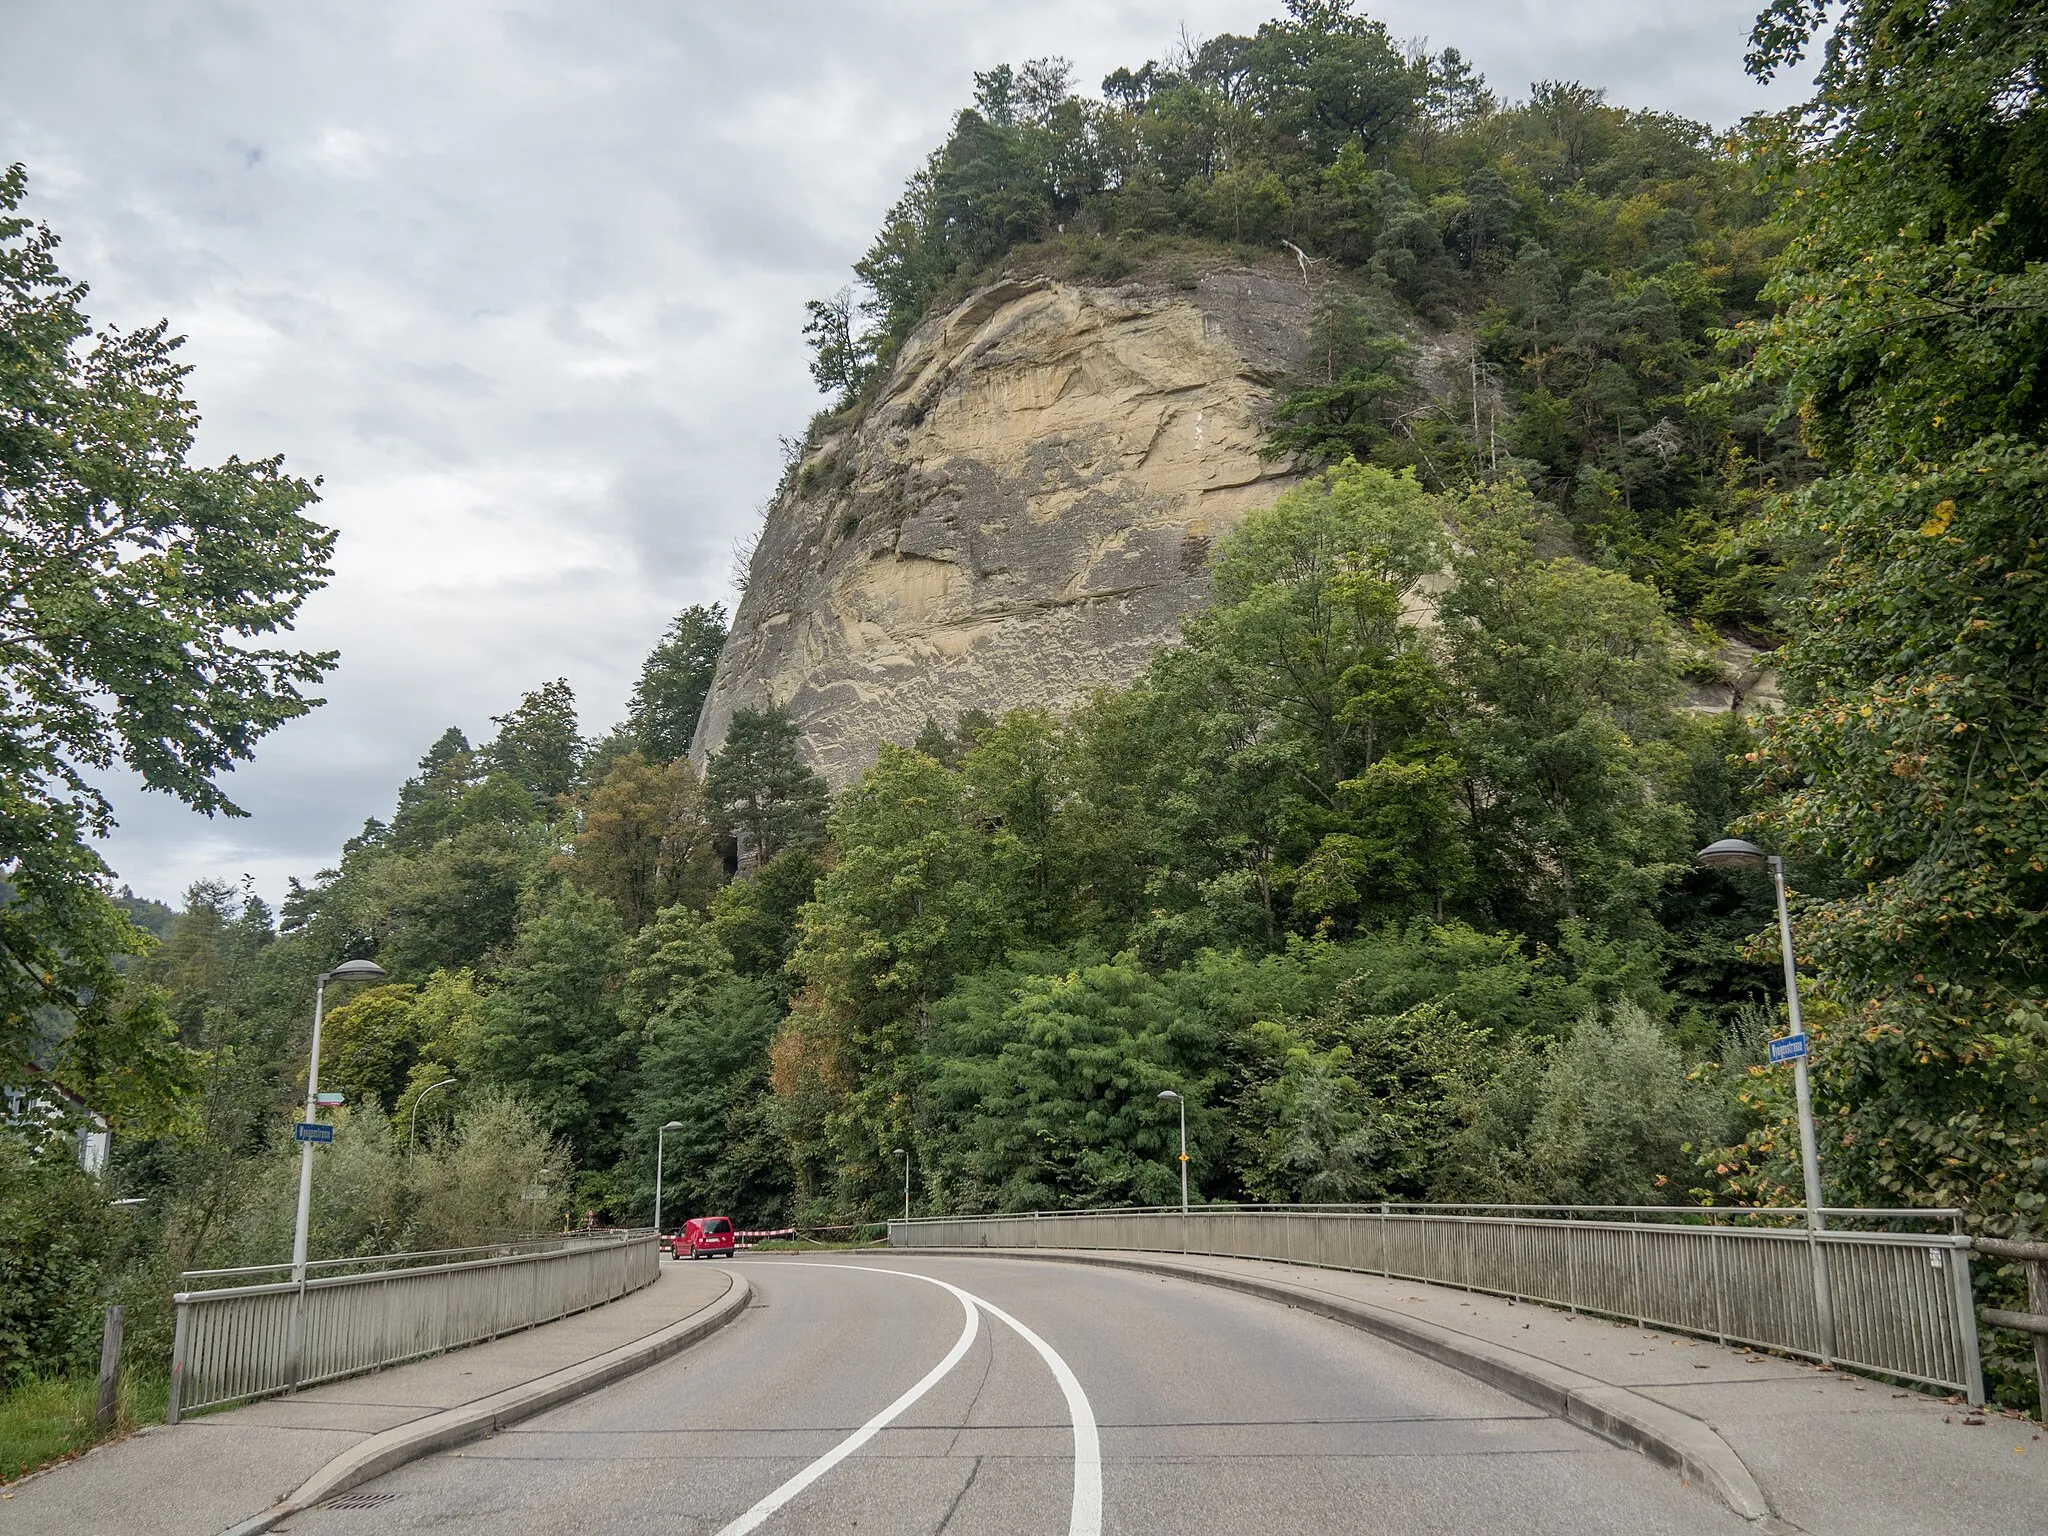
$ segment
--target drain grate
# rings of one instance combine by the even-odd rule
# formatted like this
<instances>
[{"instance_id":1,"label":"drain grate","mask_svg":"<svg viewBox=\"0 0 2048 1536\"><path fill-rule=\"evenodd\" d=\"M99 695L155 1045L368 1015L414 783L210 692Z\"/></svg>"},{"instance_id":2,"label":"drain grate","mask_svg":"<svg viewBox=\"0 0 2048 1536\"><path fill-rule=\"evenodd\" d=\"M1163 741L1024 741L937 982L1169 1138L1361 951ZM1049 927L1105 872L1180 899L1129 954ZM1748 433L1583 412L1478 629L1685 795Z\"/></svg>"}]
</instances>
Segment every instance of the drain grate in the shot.
<instances>
[{"instance_id":1,"label":"drain grate","mask_svg":"<svg viewBox=\"0 0 2048 1536\"><path fill-rule=\"evenodd\" d=\"M324 1510L350 1510L380 1507L402 1496L397 1492L365 1492L344 1494L323 1502L320 1507Z\"/></svg>"}]
</instances>

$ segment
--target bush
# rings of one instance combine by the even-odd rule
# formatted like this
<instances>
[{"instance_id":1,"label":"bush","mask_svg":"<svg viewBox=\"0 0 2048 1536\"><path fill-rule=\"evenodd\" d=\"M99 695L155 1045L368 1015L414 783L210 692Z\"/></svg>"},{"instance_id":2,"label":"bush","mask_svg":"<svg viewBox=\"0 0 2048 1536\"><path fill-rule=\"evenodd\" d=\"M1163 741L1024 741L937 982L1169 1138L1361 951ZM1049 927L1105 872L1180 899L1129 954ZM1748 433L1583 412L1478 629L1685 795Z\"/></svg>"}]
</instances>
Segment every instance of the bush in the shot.
<instances>
[{"instance_id":1,"label":"bush","mask_svg":"<svg viewBox=\"0 0 2048 1536\"><path fill-rule=\"evenodd\" d=\"M1542 1047L1519 1041L1503 1054L1492 1078L1466 1103L1464 1129L1453 1139L1437 1179L1434 1197L1532 1203L1646 1205L1679 1203L1696 1183L1702 1156L1734 1136L1739 1107L1718 1070L1689 1071L1676 1045L1639 1005L1624 999L1605 1013L1589 1012L1566 1041Z\"/></svg>"},{"instance_id":2,"label":"bush","mask_svg":"<svg viewBox=\"0 0 2048 1536\"><path fill-rule=\"evenodd\" d=\"M317 1148L308 1252L316 1259L471 1246L558 1228L574 1169L568 1149L548 1133L530 1107L499 1091L471 1097L459 1113L452 1133L423 1140L412 1156L372 1098L337 1113L335 1141ZM281 1141L242 1167L235 1219L223 1235L204 1246L207 1267L281 1262L289 1256L296 1210L299 1154L295 1143ZM541 1189L551 1192L545 1201L527 1198Z\"/></svg>"},{"instance_id":3,"label":"bush","mask_svg":"<svg viewBox=\"0 0 2048 1536\"><path fill-rule=\"evenodd\" d=\"M78 1169L69 1140L53 1137L34 1145L18 1135L0 1130L0 1386L13 1386L35 1376L60 1375L96 1363L104 1306L127 1247L123 1213L111 1211L99 1182Z\"/></svg>"}]
</instances>

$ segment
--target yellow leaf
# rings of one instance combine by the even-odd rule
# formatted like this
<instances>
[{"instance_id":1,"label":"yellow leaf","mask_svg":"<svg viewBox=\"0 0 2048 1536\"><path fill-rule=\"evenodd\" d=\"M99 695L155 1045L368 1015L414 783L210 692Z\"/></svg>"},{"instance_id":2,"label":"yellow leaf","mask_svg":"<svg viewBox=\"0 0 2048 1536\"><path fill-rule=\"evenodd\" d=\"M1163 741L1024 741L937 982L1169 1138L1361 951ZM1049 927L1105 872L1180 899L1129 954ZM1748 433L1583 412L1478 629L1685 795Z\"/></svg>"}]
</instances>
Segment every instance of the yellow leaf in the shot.
<instances>
[{"instance_id":1,"label":"yellow leaf","mask_svg":"<svg viewBox=\"0 0 2048 1536\"><path fill-rule=\"evenodd\" d=\"M1928 520L1923 524L1919 531L1922 536L1936 537L1946 532L1953 520L1955 513L1955 503L1950 499L1945 499L1936 506Z\"/></svg>"}]
</instances>

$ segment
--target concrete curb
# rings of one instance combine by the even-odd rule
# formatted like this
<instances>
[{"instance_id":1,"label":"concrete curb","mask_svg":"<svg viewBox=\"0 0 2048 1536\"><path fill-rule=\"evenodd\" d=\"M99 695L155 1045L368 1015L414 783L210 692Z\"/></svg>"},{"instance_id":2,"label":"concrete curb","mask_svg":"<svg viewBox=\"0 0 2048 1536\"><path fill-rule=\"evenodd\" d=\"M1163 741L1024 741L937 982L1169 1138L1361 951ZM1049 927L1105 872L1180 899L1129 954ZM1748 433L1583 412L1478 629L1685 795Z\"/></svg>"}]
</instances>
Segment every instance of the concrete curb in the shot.
<instances>
[{"instance_id":1,"label":"concrete curb","mask_svg":"<svg viewBox=\"0 0 2048 1536\"><path fill-rule=\"evenodd\" d=\"M423 1417L372 1436L330 1461L281 1503L222 1532L220 1536L258 1536L282 1520L428 1454L489 1435L502 1428L599 1389L676 1354L738 1317L751 1300L751 1287L742 1275L728 1270L732 1284L716 1302L664 1328L591 1359L459 1407Z\"/></svg>"},{"instance_id":2,"label":"concrete curb","mask_svg":"<svg viewBox=\"0 0 2048 1536\"><path fill-rule=\"evenodd\" d=\"M1752 1473L1731 1446L1706 1422L1631 1391L1510 1348L1425 1321L1301 1285L1220 1272L1170 1260L1055 1250L979 1248L904 1248L902 1254L1036 1259L1135 1270L1205 1283L1272 1300L1358 1328L1458 1370L1700 1482L1740 1516L1773 1534L1797 1529L1781 1521Z\"/></svg>"}]
</instances>

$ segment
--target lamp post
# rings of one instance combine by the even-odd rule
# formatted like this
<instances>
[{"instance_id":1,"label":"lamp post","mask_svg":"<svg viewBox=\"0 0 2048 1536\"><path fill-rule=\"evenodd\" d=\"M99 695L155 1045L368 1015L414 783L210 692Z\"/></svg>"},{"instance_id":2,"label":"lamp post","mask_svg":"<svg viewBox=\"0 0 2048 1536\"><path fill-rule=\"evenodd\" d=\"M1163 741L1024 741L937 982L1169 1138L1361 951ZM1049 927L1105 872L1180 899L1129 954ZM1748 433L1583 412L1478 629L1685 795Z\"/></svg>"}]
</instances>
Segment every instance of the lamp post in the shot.
<instances>
[{"instance_id":1,"label":"lamp post","mask_svg":"<svg viewBox=\"0 0 2048 1536\"><path fill-rule=\"evenodd\" d=\"M1814 1235L1826 1230L1805 1036L1782 857L1740 839L1724 838L1701 850L1696 859L1702 866L1715 869L1768 868L1773 876L1781 956L1787 994L1789 1033L1785 1038L1800 1041L1798 1053L1793 1058L1804 1192L1808 1230ZM1825 1363L1833 1364L1834 1340L1830 1282L1821 1245L1810 1238L1813 1254L1813 1281Z\"/></svg>"},{"instance_id":2,"label":"lamp post","mask_svg":"<svg viewBox=\"0 0 2048 1536\"><path fill-rule=\"evenodd\" d=\"M662 1168L665 1136L667 1132L685 1129L683 1122L672 1120L659 1128L657 1140L657 1171L654 1199L654 1229L659 1249L662 1208Z\"/></svg>"},{"instance_id":3,"label":"lamp post","mask_svg":"<svg viewBox=\"0 0 2048 1536\"><path fill-rule=\"evenodd\" d=\"M907 1149L899 1147L893 1150L893 1154L903 1158L904 1190L904 1220L909 1221L911 1212L910 1189L910 1164Z\"/></svg>"},{"instance_id":4,"label":"lamp post","mask_svg":"<svg viewBox=\"0 0 2048 1536\"><path fill-rule=\"evenodd\" d=\"M427 1095L439 1088L453 1084L458 1080L451 1076L430 1084L417 1095L411 1112L408 1153L409 1159L416 1148L417 1118L420 1104Z\"/></svg>"},{"instance_id":5,"label":"lamp post","mask_svg":"<svg viewBox=\"0 0 2048 1536\"><path fill-rule=\"evenodd\" d=\"M1175 1101L1179 1107L1180 1131L1180 1150L1179 1154L1182 1214L1186 1216L1188 1209L1188 1163L1185 1100L1179 1093L1167 1089L1159 1094L1160 1101Z\"/></svg>"},{"instance_id":6,"label":"lamp post","mask_svg":"<svg viewBox=\"0 0 2048 1536\"><path fill-rule=\"evenodd\" d=\"M305 1108L306 1122L313 1122L317 1109L321 1032L324 1015L324 988L330 982L381 981L388 975L383 968L368 960L349 960L316 977L316 1000ZM295 1285L304 1286L309 1230L313 1142L305 1139L301 1144L301 1164L292 1261L292 1280Z\"/></svg>"}]
</instances>

